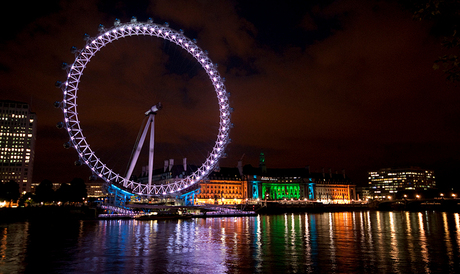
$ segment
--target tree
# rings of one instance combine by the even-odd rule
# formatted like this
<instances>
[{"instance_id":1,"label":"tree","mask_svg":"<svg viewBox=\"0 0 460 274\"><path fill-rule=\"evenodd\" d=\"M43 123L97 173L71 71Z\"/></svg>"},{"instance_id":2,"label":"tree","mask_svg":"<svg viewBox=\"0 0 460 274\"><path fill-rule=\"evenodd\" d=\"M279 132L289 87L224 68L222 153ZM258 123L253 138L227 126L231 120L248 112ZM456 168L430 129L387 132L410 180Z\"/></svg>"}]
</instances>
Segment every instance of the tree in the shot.
<instances>
[{"instance_id":1,"label":"tree","mask_svg":"<svg viewBox=\"0 0 460 274\"><path fill-rule=\"evenodd\" d=\"M19 201L19 205L21 206L25 206L23 205L28 204L30 207L30 204L34 203L36 198L34 194L30 192L28 192L21 196L21 197Z\"/></svg>"},{"instance_id":2,"label":"tree","mask_svg":"<svg viewBox=\"0 0 460 274\"><path fill-rule=\"evenodd\" d=\"M3 200L1 201L5 200L4 185L1 181L0 184L0 200Z\"/></svg>"},{"instance_id":3,"label":"tree","mask_svg":"<svg viewBox=\"0 0 460 274\"><path fill-rule=\"evenodd\" d=\"M16 201L19 199L20 195L19 186L14 180L11 180L4 184L1 184L0 193L0 198L7 201Z\"/></svg>"},{"instance_id":4,"label":"tree","mask_svg":"<svg viewBox=\"0 0 460 274\"><path fill-rule=\"evenodd\" d=\"M63 203L68 202L71 200L71 193L72 191L70 185L66 183L62 183L59 189L57 189L56 194L56 200L63 202Z\"/></svg>"},{"instance_id":5,"label":"tree","mask_svg":"<svg viewBox=\"0 0 460 274\"><path fill-rule=\"evenodd\" d=\"M76 202L82 202L84 197L86 200L87 196L87 192L86 185L83 179L79 178L75 178L70 182L71 194L70 200Z\"/></svg>"},{"instance_id":6,"label":"tree","mask_svg":"<svg viewBox=\"0 0 460 274\"><path fill-rule=\"evenodd\" d=\"M55 195L52 182L49 180L45 179L38 185L35 191L36 196L36 200L39 202L50 202L54 201L55 197Z\"/></svg>"},{"instance_id":7,"label":"tree","mask_svg":"<svg viewBox=\"0 0 460 274\"><path fill-rule=\"evenodd\" d=\"M460 52L460 0L440 0L408 1L404 1L413 12L413 18L417 20L429 20L433 22L432 33L437 36L442 37L442 46L444 47L445 53L436 60L434 62L433 68L436 69L442 68L444 73L446 74L446 79L452 82L460 82L460 69L458 56Z\"/></svg>"}]
</instances>

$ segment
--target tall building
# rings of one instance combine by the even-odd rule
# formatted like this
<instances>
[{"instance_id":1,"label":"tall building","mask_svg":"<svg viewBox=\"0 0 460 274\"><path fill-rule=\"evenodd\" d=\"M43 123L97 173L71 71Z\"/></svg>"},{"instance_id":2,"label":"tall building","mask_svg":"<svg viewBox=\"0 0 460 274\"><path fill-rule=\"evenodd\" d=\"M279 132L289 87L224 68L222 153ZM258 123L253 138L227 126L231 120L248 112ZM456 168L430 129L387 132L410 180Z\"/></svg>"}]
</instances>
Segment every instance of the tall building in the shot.
<instances>
[{"instance_id":1,"label":"tall building","mask_svg":"<svg viewBox=\"0 0 460 274\"><path fill-rule=\"evenodd\" d=\"M370 193L374 199L385 199L389 196L395 196L398 191L422 191L436 188L436 185L434 171L430 170L425 170L418 167L411 167L409 168L386 168L369 172L369 181Z\"/></svg>"},{"instance_id":2,"label":"tall building","mask_svg":"<svg viewBox=\"0 0 460 274\"><path fill-rule=\"evenodd\" d=\"M13 180L19 184L21 192L29 192L31 184L33 172L34 153L36 134L36 114L31 112L28 104L21 102L5 100L0 100L0 180L3 182Z\"/></svg>"}]
</instances>

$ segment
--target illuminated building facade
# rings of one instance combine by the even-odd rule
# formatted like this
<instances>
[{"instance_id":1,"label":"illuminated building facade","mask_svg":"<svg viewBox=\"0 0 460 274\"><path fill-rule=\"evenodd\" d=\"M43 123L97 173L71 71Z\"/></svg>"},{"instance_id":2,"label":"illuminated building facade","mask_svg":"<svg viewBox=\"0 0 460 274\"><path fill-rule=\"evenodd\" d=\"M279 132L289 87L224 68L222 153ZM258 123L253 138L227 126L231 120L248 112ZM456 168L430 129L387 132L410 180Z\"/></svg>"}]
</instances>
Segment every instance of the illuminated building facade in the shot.
<instances>
[{"instance_id":1,"label":"illuminated building facade","mask_svg":"<svg viewBox=\"0 0 460 274\"><path fill-rule=\"evenodd\" d=\"M268 169L267 173L262 175L252 172L247 176L251 192L250 198L256 199L282 200L287 199L299 199L307 197L308 190L307 179L300 174L296 174L295 170L275 169Z\"/></svg>"},{"instance_id":2,"label":"illuminated building facade","mask_svg":"<svg viewBox=\"0 0 460 274\"><path fill-rule=\"evenodd\" d=\"M218 170L211 172L206 179L201 180L197 186L199 188L197 192L191 194L192 196L187 196L186 199L192 199L194 204L239 204L246 200L247 196L247 182L243 180L239 168L233 168L223 167ZM186 159L183 159L182 165L175 165L173 159L164 160L164 167L161 169L155 169L153 175L153 182L156 184L165 183L169 183L182 178L191 174L197 170L196 166L187 164ZM147 168L143 168L140 177L135 179L140 182L147 182ZM196 189L191 189L192 191Z\"/></svg>"},{"instance_id":3,"label":"illuminated building facade","mask_svg":"<svg viewBox=\"0 0 460 274\"><path fill-rule=\"evenodd\" d=\"M87 196L89 198L98 198L107 196L104 193L103 188L104 182L98 181L88 181L90 182L86 182Z\"/></svg>"},{"instance_id":4,"label":"illuminated building facade","mask_svg":"<svg viewBox=\"0 0 460 274\"><path fill-rule=\"evenodd\" d=\"M309 179L311 188L313 189L313 197L309 197L310 199L324 202L328 203L332 202L335 203L348 203L349 201L356 200L356 185L353 185L343 170L341 174L337 172L333 173L330 168L328 173L325 173L324 170L320 173L312 173Z\"/></svg>"},{"instance_id":5,"label":"illuminated building facade","mask_svg":"<svg viewBox=\"0 0 460 274\"><path fill-rule=\"evenodd\" d=\"M418 167L411 167L409 168L386 168L375 171L368 172L369 178L368 176L371 194L374 199L385 199L389 196L394 196L399 191L422 191L436 188L436 185L434 171L430 170L425 170Z\"/></svg>"},{"instance_id":6,"label":"illuminated building facade","mask_svg":"<svg viewBox=\"0 0 460 274\"><path fill-rule=\"evenodd\" d=\"M223 167L211 173L208 178L200 181L199 190L192 198L195 204L237 204L244 203L248 200L312 200L331 203L347 203L356 199L356 187L344 173L321 172L310 172L310 167L302 168L273 169L265 167L265 154L260 154L259 168L249 165L243 166L240 160L236 168ZM153 179L154 183L167 182L181 178L196 170L195 166L186 165L186 161L181 165L174 165L174 160L165 161L164 169L154 171ZM137 181L147 181L146 175L144 171Z\"/></svg>"},{"instance_id":7,"label":"illuminated building facade","mask_svg":"<svg viewBox=\"0 0 460 274\"><path fill-rule=\"evenodd\" d=\"M244 172L248 185L248 199L271 200L297 200L302 199L312 200L330 203L347 203L356 199L356 187L343 172L339 174L337 172L333 173L330 170L329 173L321 172L310 172L310 167L302 168L274 169L268 169L264 167L254 168L248 165L244 167Z\"/></svg>"},{"instance_id":8,"label":"illuminated building facade","mask_svg":"<svg viewBox=\"0 0 460 274\"><path fill-rule=\"evenodd\" d=\"M30 111L29 105L27 103L5 100L0 101L0 181L5 182L12 180L19 184L19 188L21 192L30 191L33 172L34 152L36 133L36 115Z\"/></svg>"},{"instance_id":9,"label":"illuminated building facade","mask_svg":"<svg viewBox=\"0 0 460 274\"><path fill-rule=\"evenodd\" d=\"M206 180L202 180L200 183L200 193L197 195L196 202L204 204L239 204L246 200L247 194L247 182L243 180L239 171L238 168L220 168L220 169L211 173Z\"/></svg>"}]
</instances>

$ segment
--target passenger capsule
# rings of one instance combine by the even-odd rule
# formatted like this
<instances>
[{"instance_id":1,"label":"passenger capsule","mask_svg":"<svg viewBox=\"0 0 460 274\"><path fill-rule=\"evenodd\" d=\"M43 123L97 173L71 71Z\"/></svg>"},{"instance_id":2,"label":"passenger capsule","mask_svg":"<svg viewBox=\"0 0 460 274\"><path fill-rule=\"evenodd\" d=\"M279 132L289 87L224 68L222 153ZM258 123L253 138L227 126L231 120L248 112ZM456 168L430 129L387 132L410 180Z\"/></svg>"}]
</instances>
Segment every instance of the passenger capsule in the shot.
<instances>
[{"instance_id":1,"label":"passenger capsule","mask_svg":"<svg viewBox=\"0 0 460 274\"><path fill-rule=\"evenodd\" d=\"M58 129L62 129L64 127L64 123L62 122L58 122L56 125L56 126Z\"/></svg>"},{"instance_id":2,"label":"passenger capsule","mask_svg":"<svg viewBox=\"0 0 460 274\"><path fill-rule=\"evenodd\" d=\"M59 108L61 106L61 102L59 101L55 101L53 104L55 108Z\"/></svg>"},{"instance_id":3,"label":"passenger capsule","mask_svg":"<svg viewBox=\"0 0 460 274\"><path fill-rule=\"evenodd\" d=\"M72 46L70 50L72 54L74 54L78 52L78 51L77 47L73 46Z\"/></svg>"},{"instance_id":4,"label":"passenger capsule","mask_svg":"<svg viewBox=\"0 0 460 274\"><path fill-rule=\"evenodd\" d=\"M71 146L70 142L67 142L63 144L64 148L69 149Z\"/></svg>"}]
</instances>

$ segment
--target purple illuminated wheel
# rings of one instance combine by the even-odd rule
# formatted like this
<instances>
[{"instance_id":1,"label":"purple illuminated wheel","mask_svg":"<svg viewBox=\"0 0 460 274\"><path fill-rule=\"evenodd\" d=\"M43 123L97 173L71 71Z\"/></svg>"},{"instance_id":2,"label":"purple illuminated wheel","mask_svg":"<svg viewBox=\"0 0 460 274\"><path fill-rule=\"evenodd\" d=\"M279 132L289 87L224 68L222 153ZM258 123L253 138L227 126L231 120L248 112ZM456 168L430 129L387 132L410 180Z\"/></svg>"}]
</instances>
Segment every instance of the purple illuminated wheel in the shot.
<instances>
[{"instance_id":1,"label":"purple illuminated wheel","mask_svg":"<svg viewBox=\"0 0 460 274\"><path fill-rule=\"evenodd\" d=\"M173 30L166 25L157 25L150 20L146 22L139 22L134 18L128 23L121 23L117 20L112 28L106 29L100 25L98 36L93 38L88 37L86 45L82 50L74 49L76 59L67 69L67 79L61 86L63 93L63 100L60 104L64 115L64 124L70 138L68 145L75 148L79 156L79 163L87 165L95 175L109 183L122 187L135 194L144 195L165 195L181 191L195 184L215 169L220 158L224 155L224 151L229 141L230 119L230 111L228 95L223 82L215 66L204 51L196 45L193 41L186 37L180 32ZM218 101L220 116L219 128L216 142L208 156L201 165L193 174L173 182L159 185L149 185L135 182L116 173L99 159L93 150L83 134L78 115L77 106L77 94L81 76L93 56L105 46L121 38L140 35L157 37L171 42L179 46L190 54L205 70L214 88Z\"/></svg>"}]
</instances>

